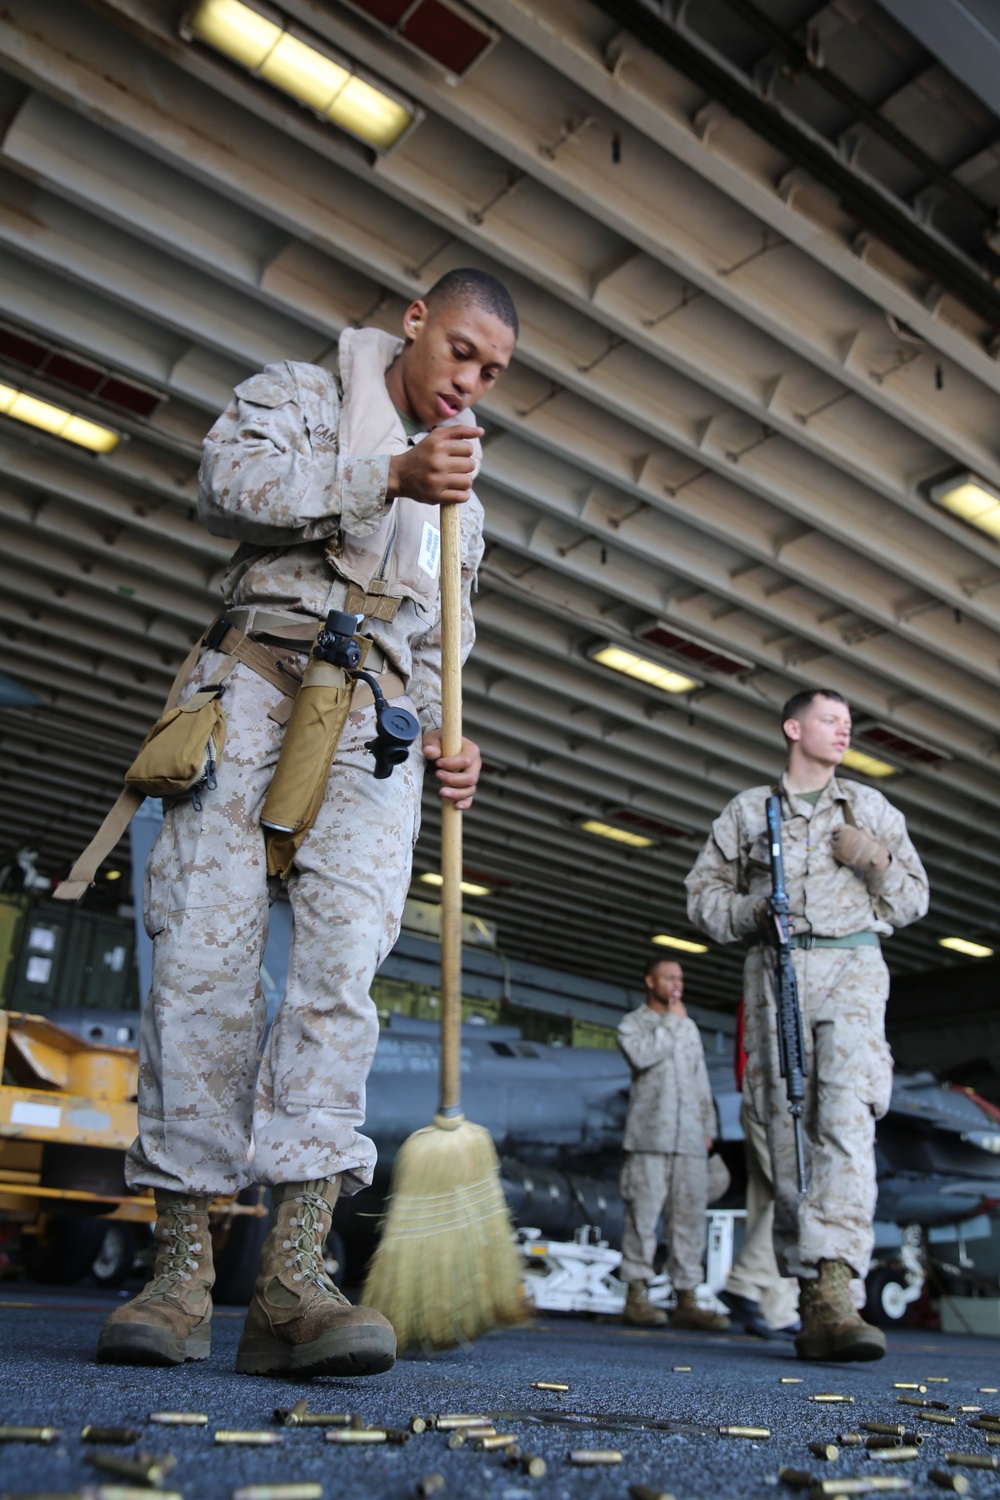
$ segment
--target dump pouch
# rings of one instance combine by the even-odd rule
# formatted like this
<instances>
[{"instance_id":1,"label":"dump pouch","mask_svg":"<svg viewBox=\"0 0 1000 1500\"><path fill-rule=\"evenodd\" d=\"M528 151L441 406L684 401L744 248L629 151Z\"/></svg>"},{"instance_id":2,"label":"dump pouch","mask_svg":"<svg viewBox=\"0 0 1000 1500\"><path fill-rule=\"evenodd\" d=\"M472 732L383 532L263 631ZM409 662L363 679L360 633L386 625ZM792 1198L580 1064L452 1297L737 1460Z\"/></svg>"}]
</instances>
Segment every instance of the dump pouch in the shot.
<instances>
[{"instance_id":1,"label":"dump pouch","mask_svg":"<svg viewBox=\"0 0 1000 1500\"><path fill-rule=\"evenodd\" d=\"M149 797L170 797L180 795L211 779L222 753L227 722L219 699L221 684L209 684L195 693L184 703L166 711L149 731L134 761L125 774L125 783L130 790Z\"/></svg>"},{"instance_id":2,"label":"dump pouch","mask_svg":"<svg viewBox=\"0 0 1000 1500\"><path fill-rule=\"evenodd\" d=\"M346 677L345 671L313 656L305 670L286 728L278 762L269 787L261 816L266 835L269 876L287 877L297 850L314 824L324 798L333 762L351 705L356 683Z\"/></svg>"}]
</instances>

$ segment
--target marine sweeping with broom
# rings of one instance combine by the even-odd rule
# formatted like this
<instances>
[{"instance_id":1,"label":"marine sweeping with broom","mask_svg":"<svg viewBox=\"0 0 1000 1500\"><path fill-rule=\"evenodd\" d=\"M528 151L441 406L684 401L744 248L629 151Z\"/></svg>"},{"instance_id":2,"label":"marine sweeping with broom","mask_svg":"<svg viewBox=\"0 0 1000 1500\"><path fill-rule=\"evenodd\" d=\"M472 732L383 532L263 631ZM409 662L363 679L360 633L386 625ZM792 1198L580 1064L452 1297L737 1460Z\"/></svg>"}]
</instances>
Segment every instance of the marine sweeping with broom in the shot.
<instances>
[{"instance_id":1,"label":"marine sweeping with broom","mask_svg":"<svg viewBox=\"0 0 1000 1500\"><path fill-rule=\"evenodd\" d=\"M146 874L146 925L153 937L152 983L140 1030L139 1135L126 1161L129 1184L155 1190L157 1255L151 1282L105 1322L97 1352L102 1361L170 1365L209 1356L214 1272L207 1214L210 1199L258 1183L271 1185L275 1211L235 1363L238 1372L357 1375L384 1372L396 1358L396 1332L380 1311L349 1304L323 1271L323 1249L337 1197L370 1184L376 1149L363 1133L366 1081L379 1033L370 981L396 939L409 881L425 762L437 776L445 815L445 893L454 908L456 832L477 788L480 752L461 732L455 680L474 640L470 590L482 555L482 509L471 488L482 456L471 407L501 377L514 352L518 317L504 284L479 270L456 269L405 310L400 340L376 328L344 330L336 370L285 360L244 381L205 441L198 514L211 532L240 542L224 581L224 611L180 670L166 710L131 768L129 788L58 894L80 895L141 796L171 793ZM445 1045L444 1151L426 1153L407 1189L422 1194L440 1173L474 1201L463 1261L425 1285L420 1242L411 1246L413 1297L432 1292L450 1341L467 1335L466 1294L494 1243L505 1266L513 1261L507 1219L496 1214L497 1171L478 1133L457 1118L454 1009ZM285 881L294 921L286 994L257 1064L266 1009L258 974L266 936L269 887ZM516 1316L516 1286L488 1314L497 1323Z\"/></svg>"}]
</instances>

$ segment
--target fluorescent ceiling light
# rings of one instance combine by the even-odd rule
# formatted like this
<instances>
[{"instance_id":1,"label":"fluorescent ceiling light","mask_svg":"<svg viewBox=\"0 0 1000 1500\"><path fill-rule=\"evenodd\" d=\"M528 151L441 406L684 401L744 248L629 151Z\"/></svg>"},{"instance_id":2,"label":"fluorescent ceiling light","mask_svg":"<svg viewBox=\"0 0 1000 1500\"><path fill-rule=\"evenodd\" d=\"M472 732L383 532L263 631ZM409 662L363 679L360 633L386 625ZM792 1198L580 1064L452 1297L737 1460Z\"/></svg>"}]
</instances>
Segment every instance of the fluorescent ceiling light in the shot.
<instances>
[{"instance_id":1,"label":"fluorescent ceiling light","mask_svg":"<svg viewBox=\"0 0 1000 1500\"><path fill-rule=\"evenodd\" d=\"M120 434L111 429L84 419L65 409L8 386L0 384L0 413L97 453L111 453L120 443Z\"/></svg>"},{"instance_id":2,"label":"fluorescent ceiling light","mask_svg":"<svg viewBox=\"0 0 1000 1500\"><path fill-rule=\"evenodd\" d=\"M935 503L996 539L1000 541L1000 493L968 471L935 484L929 491L930 497Z\"/></svg>"},{"instance_id":3,"label":"fluorescent ceiling light","mask_svg":"<svg viewBox=\"0 0 1000 1500\"><path fill-rule=\"evenodd\" d=\"M958 937L946 937L939 940L939 945L945 948L973 958L984 958L993 956L994 949L988 946Z\"/></svg>"},{"instance_id":4,"label":"fluorescent ceiling light","mask_svg":"<svg viewBox=\"0 0 1000 1500\"><path fill-rule=\"evenodd\" d=\"M846 751L841 761L842 765L872 777L887 777L897 773L897 768L882 760L852 747Z\"/></svg>"},{"instance_id":5,"label":"fluorescent ceiling light","mask_svg":"<svg viewBox=\"0 0 1000 1500\"><path fill-rule=\"evenodd\" d=\"M662 691L673 694L686 692L701 686L699 681L624 648L609 643L593 649L590 653L591 659L602 665L651 685Z\"/></svg>"},{"instance_id":6,"label":"fluorescent ceiling light","mask_svg":"<svg viewBox=\"0 0 1000 1500\"><path fill-rule=\"evenodd\" d=\"M332 121L382 153L394 147L417 118L417 109L392 95L383 88L359 76L353 64L305 41L240 0L201 0L187 21L187 31L322 116Z\"/></svg>"},{"instance_id":7,"label":"fluorescent ceiling light","mask_svg":"<svg viewBox=\"0 0 1000 1500\"><path fill-rule=\"evenodd\" d=\"M587 819L578 824L582 831L602 837L634 848L648 848L654 844L654 840L638 833L593 819Z\"/></svg>"},{"instance_id":8,"label":"fluorescent ceiling light","mask_svg":"<svg viewBox=\"0 0 1000 1500\"><path fill-rule=\"evenodd\" d=\"M658 934L653 936L651 940L654 944L692 954L703 954L709 951L708 945L666 934Z\"/></svg>"},{"instance_id":9,"label":"fluorescent ceiling light","mask_svg":"<svg viewBox=\"0 0 1000 1500\"><path fill-rule=\"evenodd\" d=\"M493 893L490 887L463 880L460 884L462 894L472 897L484 897ZM440 888L443 884L443 876L437 872L427 872L419 877L422 882Z\"/></svg>"}]
</instances>

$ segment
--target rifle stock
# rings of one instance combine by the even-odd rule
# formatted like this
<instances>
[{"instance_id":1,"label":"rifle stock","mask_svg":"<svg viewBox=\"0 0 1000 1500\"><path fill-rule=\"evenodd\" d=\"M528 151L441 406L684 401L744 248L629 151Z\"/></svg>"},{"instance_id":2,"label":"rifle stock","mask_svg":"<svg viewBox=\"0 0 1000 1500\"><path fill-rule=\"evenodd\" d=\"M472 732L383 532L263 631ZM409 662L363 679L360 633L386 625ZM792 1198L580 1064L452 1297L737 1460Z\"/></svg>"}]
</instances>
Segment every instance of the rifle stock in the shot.
<instances>
[{"instance_id":1,"label":"rifle stock","mask_svg":"<svg viewBox=\"0 0 1000 1500\"><path fill-rule=\"evenodd\" d=\"M802 1020L790 941L789 902L785 885L781 839L781 800L777 794L767 798L766 807L772 886L769 908L775 923L775 987L777 1011L777 1032L780 1073L785 1081L789 1111L793 1118L799 1191L804 1194L807 1189L803 1127L802 1120L806 1066Z\"/></svg>"}]
</instances>

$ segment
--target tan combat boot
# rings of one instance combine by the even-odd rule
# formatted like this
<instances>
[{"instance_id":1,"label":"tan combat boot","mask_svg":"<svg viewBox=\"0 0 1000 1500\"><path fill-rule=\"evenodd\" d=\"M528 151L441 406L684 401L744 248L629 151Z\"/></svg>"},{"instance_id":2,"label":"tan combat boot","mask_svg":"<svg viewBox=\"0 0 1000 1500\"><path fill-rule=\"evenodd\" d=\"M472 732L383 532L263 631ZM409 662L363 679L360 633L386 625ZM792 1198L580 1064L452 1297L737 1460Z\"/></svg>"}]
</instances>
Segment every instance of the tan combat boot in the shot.
<instances>
[{"instance_id":1,"label":"tan combat boot","mask_svg":"<svg viewBox=\"0 0 1000 1500\"><path fill-rule=\"evenodd\" d=\"M353 1306L326 1275L323 1262L323 1248L330 1230L332 1213L339 1191L339 1179L280 1185L272 1189L275 1208L273 1224L261 1251L259 1271L236 1357L236 1372L254 1374L287 1372L302 1376L321 1375L355 1376L385 1372L394 1364L397 1343L391 1324L375 1310Z\"/></svg>"},{"instance_id":2,"label":"tan combat boot","mask_svg":"<svg viewBox=\"0 0 1000 1500\"><path fill-rule=\"evenodd\" d=\"M866 1323L855 1309L850 1293L850 1283L854 1274L850 1266L841 1261L825 1260L819 1262L817 1278L800 1280L800 1313L802 1329L795 1339L797 1355L804 1360L869 1361L884 1357L887 1347L885 1337L881 1330Z\"/></svg>"},{"instance_id":3,"label":"tan combat boot","mask_svg":"<svg viewBox=\"0 0 1000 1500\"><path fill-rule=\"evenodd\" d=\"M675 1311L670 1321L670 1326L675 1329L706 1331L725 1331L730 1329L731 1325L729 1318L709 1311L698 1306L692 1289L677 1291L677 1303Z\"/></svg>"},{"instance_id":4,"label":"tan combat boot","mask_svg":"<svg viewBox=\"0 0 1000 1500\"><path fill-rule=\"evenodd\" d=\"M645 1327L664 1327L669 1322L665 1311L652 1305L648 1298L646 1283L642 1281L629 1282L627 1296L623 1314L623 1321L634 1326Z\"/></svg>"},{"instance_id":5,"label":"tan combat boot","mask_svg":"<svg viewBox=\"0 0 1000 1500\"><path fill-rule=\"evenodd\" d=\"M154 1232L157 1249L152 1279L136 1297L114 1310L106 1320L98 1342L97 1359L101 1362L143 1365L171 1365L208 1358L211 1346L210 1323L212 1309L211 1290L215 1279L208 1215L209 1197L156 1190L157 1217Z\"/></svg>"}]
</instances>

